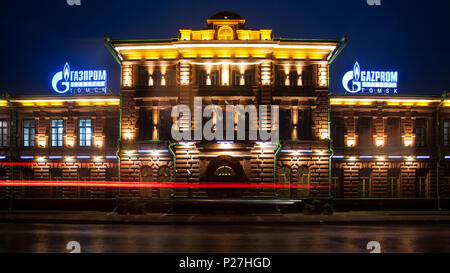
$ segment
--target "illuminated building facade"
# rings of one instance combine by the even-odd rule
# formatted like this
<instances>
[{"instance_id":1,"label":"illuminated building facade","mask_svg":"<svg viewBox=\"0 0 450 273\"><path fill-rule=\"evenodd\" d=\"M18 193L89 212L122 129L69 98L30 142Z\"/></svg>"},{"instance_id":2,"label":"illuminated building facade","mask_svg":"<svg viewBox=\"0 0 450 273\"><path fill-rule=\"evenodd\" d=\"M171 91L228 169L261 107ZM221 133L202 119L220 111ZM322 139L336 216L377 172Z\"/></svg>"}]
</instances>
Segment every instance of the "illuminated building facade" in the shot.
<instances>
[{"instance_id":1,"label":"illuminated building facade","mask_svg":"<svg viewBox=\"0 0 450 273\"><path fill-rule=\"evenodd\" d=\"M121 188L120 195L126 197L166 198L181 197L196 198L247 197L299 199L306 198L425 198L436 198L438 188L441 198L449 197L450 175L448 165L450 157L450 101L439 97L365 96L330 95L328 68L346 44L346 38L339 40L309 40L274 38L270 29L250 30L245 28L245 19L232 12L218 12L207 20L207 28L201 30L181 29L178 38L165 40L105 40L106 46L121 67L121 97L103 95L42 98L10 98L0 101L0 132L2 176L10 180L118 181L139 182L189 183L194 187L152 188ZM201 97L204 106L247 105L279 105L280 141L276 143L261 141L214 141L196 140L180 142L173 141L170 130L174 120L171 116L173 106L183 104L193 109L194 100ZM2 197L9 197L13 189L16 196L88 197L114 197L119 191L115 188L91 187L30 187L1 187ZM196 183L240 183L242 187L231 189L195 188ZM194 131L197 125L191 121L183 123L183 130ZM269 128L271 123L270 116L263 119L259 126ZM283 185L287 187L258 187L259 184Z\"/></svg>"}]
</instances>

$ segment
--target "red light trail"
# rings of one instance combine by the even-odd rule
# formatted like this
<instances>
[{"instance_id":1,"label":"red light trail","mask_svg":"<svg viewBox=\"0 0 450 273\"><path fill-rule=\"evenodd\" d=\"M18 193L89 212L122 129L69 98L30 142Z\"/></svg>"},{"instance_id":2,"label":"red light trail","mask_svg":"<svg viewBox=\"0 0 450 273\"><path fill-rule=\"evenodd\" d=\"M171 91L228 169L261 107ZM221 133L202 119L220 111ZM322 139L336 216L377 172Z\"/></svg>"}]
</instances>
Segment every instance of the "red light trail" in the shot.
<instances>
[{"instance_id":1,"label":"red light trail","mask_svg":"<svg viewBox=\"0 0 450 273\"><path fill-rule=\"evenodd\" d=\"M186 183L188 182L126 182L104 181L45 181L23 180L0 180L0 187L24 186L47 187L103 187L126 188L274 188L278 189L293 188L328 189L328 186L313 185L295 185L267 183L256 184L254 183L238 183L196 182Z\"/></svg>"}]
</instances>

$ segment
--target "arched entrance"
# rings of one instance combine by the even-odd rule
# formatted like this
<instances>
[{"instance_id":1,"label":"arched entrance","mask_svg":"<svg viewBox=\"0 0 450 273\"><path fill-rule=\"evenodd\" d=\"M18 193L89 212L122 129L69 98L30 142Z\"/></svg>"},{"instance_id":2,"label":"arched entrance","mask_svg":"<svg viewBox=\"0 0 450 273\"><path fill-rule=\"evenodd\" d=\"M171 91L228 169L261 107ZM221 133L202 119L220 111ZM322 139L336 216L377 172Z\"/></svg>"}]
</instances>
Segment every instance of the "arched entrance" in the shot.
<instances>
[{"instance_id":1,"label":"arched entrance","mask_svg":"<svg viewBox=\"0 0 450 273\"><path fill-rule=\"evenodd\" d=\"M217 157L211 160L207 167L206 176L209 182L230 183L234 183L245 182L246 180L245 174L242 166L238 159L232 157L230 156L225 155ZM213 198L235 198L242 197L243 189L229 188L211 188L207 190L208 197Z\"/></svg>"}]
</instances>

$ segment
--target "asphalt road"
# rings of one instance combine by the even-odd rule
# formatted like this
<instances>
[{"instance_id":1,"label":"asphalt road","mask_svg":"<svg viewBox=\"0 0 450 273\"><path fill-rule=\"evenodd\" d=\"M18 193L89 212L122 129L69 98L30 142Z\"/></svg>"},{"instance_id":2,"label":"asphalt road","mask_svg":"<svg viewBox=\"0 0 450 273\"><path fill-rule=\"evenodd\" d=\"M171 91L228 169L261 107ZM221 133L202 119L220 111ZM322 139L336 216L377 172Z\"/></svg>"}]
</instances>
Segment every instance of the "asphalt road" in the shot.
<instances>
[{"instance_id":1,"label":"asphalt road","mask_svg":"<svg viewBox=\"0 0 450 273\"><path fill-rule=\"evenodd\" d=\"M381 252L390 253L450 253L450 224L429 224L353 225L232 225L104 225L42 224L22 224L0 223L0 252L11 252L70 253L66 248L70 241L78 241L82 252L95 253L155 253L159 252L178 253L327 253L368 253L367 244L372 241L380 242Z\"/></svg>"}]
</instances>

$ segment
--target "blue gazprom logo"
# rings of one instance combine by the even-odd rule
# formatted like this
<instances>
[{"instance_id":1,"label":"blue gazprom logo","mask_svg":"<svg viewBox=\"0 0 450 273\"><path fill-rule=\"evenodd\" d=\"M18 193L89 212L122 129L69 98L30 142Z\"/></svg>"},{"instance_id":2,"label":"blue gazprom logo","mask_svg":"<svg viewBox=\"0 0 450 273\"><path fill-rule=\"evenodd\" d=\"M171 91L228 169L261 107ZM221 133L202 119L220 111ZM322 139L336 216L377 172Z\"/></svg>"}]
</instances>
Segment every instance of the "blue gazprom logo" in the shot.
<instances>
[{"instance_id":1,"label":"blue gazprom logo","mask_svg":"<svg viewBox=\"0 0 450 273\"><path fill-rule=\"evenodd\" d=\"M357 61L354 66L352 71L348 71L344 76L342 82L344 89L348 92L353 94L358 93L365 93L388 94L398 94L398 71L362 71L360 66Z\"/></svg>"},{"instance_id":2,"label":"blue gazprom logo","mask_svg":"<svg viewBox=\"0 0 450 273\"><path fill-rule=\"evenodd\" d=\"M68 63L64 65L63 71L58 72L53 76L52 83L52 87L54 91L60 94L64 94L72 90L72 92L76 91L81 92L106 92L107 72L106 70L88 70L72 71Z\"/></svg>"}]
</instances>

